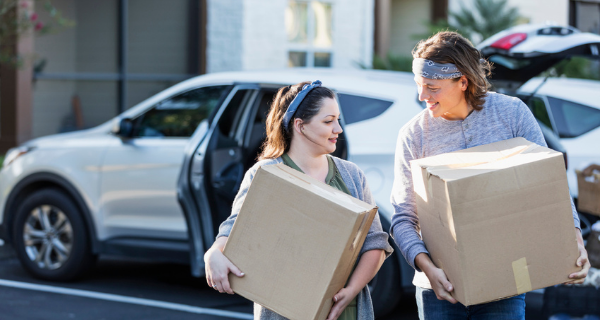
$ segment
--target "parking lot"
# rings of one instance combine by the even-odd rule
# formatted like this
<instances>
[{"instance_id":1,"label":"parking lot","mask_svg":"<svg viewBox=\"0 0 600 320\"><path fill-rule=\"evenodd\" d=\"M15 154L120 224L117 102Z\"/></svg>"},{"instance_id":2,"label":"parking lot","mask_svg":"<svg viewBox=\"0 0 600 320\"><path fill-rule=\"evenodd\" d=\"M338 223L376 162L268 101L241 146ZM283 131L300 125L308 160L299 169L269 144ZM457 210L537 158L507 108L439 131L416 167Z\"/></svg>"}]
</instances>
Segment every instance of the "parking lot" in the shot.
<instances>
[{"instance_id":1,"label":"parking lot","mask_svg":"<svg viewBox=\"0 0 600 320\"><path fill-rule=\"evenodd\" d=\"M33 278L21 267L10 246L0 246L0 312L2 319L33 319L46 320L69 319L89 320L148 319L196 319L252 319L252 303L237 295L220 294L207 286L204 278L195 278L190 275L188 265L153 262L111 257L101 258L92 273L82 280L76 282L62 283L43 281ZM379 319L384 320L405 320L418 319L416 304L412 295L404 298L392 313ZM542 294L533 292L527 295L527 320L541 319Z\"/></svg>"}]
</instances>

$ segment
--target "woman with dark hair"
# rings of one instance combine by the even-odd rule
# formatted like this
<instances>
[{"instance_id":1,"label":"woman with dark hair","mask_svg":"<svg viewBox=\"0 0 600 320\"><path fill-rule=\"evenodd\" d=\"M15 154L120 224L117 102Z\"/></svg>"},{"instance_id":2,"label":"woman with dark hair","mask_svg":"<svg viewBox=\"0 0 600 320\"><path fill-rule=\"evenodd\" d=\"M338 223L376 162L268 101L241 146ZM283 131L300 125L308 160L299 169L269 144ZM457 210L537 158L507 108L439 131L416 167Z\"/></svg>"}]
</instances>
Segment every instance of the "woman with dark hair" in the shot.
<instances>
[{"instance_id":1,"label":"woman with dark hair","mask_svg":"<svg viewBox=\"0 0 600 320\"><path fill-rule=\"evenodd\" d=\"M524 319L525 307L524 294L494 302L466 307L455 300L451 295L453 288L443 270L434 265L419 234L419 221L409 161L517 137L522 137L541 146L546 146L542 133L534 117L525 104L519 99L488 91L489 85L487 80L491 67L489 63L481 58L480 52L465 38L454 32L441 32L418 44L413 51L413 70L420 100L426 102L427 108L417 115L400 130L397 142L395 165L395 176L391 199L394 209L390 231L407 261L416 271L413 283L416 287L416 295L420 319ZM571 283L582 283L590 267L579 227L579 218L573 205L573 216L580 256L574 263L583 269L570 275Z\"/></svg>"},{"instance_id":2,"label":"woman with dark hair","mask_svg":"<svg viewBox=\"0 0 600 320\"><path fill-rule=\"evenodd\" d=\"M268 115L266 127L267 135L259 161L247 171L233 204L231 216L221 224L215 243L205 254L206 276L208 284L218 291L233 294L228 281L228 272L240 277L243 273L226 258L222 253L232 228L254 176L260 166L283 163L314 178L368 203L375 204L363 173L355 164L329 155L335 151L337 138L342 131L339 121L340 114L335 95L330 89L321 86L321 81L305 82L279 89L275 97ZM382 229L378 215L376 215L360 252L357 264L346 285L333 297L334 303L327 319L358 319L363 320L374 319L372 304L367 284L373 278L392 249L388 242L388 235ZM283 319L283 317L255 303L254 313L256 319Z\"/></svg>"}]
</instances>

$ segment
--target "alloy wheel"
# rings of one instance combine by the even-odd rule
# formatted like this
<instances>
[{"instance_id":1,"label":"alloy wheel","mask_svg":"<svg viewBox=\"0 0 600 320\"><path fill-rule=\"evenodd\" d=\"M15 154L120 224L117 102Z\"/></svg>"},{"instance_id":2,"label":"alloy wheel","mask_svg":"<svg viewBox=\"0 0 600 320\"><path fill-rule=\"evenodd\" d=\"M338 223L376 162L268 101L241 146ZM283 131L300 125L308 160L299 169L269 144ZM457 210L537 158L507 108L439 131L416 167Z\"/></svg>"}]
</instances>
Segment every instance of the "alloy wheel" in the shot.
<instances>
[{"instance_id":1,"label":"alloy wheel","mask_svg":"<svg viewBox=\"0 0 600 320\"><path fill-rule=\"evenodd\" d=\"M40 269L53 270L60 268L67 261L70 256L73 243L73 229L71 223L66 215L59 208L49 205L41 205L34 208L30 213L25 222L23 232L23 238L25 246L25 250L29 259L37 265Z\"/></svg>"}]
</instances>

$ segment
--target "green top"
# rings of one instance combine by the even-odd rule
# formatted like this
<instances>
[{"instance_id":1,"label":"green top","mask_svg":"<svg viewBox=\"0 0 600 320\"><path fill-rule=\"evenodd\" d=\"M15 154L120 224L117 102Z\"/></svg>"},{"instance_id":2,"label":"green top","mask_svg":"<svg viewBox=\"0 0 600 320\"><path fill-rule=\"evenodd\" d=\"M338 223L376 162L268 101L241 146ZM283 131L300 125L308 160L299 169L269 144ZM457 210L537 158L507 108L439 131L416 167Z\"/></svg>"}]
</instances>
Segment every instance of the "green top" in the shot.
<instances>
[{"instance_id":1,"label":"green top","mask_svg":"<svg viewBox=\"0 0 600 320\"><path fill-rule=\"evenodd\" d=\"M325 179L325 183L349 195L352 195L343 180L341 175L331 156L327 155L328 163L328 173ZM357 315L357 311L356 306L357 298L355 297L349 304L338 318L338 320L356 320ZM294 169L304 173L293 161L286 153L281 156L284 164Z\"/></svg>"},{"instance_id":2,"label":"green top","mask_svg":"<svg viewBox=\"0 0 600 320\"><path fill-rule=\"evenodd\" d=\"M330 156L327 156L328 162L328 173L325 179L325 183L349 195L352 195L343 180L341 175L338 170L333 160ZM294 169L304 173L293 161L286 153L281 156L284 164Z\"/></svg>"}]
</instances>

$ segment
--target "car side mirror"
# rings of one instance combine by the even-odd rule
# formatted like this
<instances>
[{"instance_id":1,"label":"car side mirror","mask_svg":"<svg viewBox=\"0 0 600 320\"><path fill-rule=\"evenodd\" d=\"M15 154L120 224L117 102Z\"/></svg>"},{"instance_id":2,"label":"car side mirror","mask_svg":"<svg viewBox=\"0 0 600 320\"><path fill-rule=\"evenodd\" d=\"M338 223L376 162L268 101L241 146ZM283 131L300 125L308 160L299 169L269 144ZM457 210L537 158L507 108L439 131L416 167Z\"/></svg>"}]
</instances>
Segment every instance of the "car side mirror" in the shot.
<instances>
[{"instance_id":1,"label":"car side mirror","mask_svg":"<svg viewBox=\"0 0 600 320\"><path fill-rule=\"evenodd\" d=\"M132 136L133 132L133 121L129 118L123 118L118 120L113 124L112 133L120 137L125 138L129 138Z\"/></svg>"}]
</instances>

